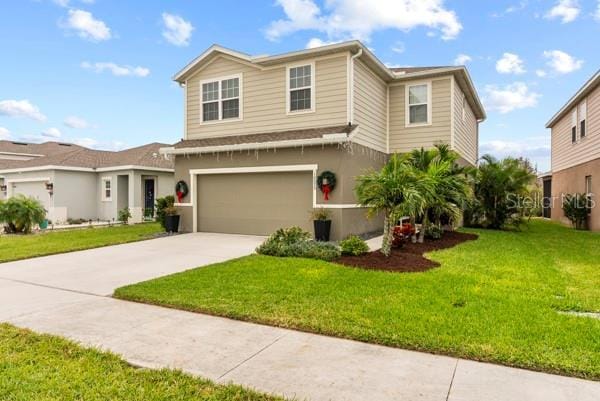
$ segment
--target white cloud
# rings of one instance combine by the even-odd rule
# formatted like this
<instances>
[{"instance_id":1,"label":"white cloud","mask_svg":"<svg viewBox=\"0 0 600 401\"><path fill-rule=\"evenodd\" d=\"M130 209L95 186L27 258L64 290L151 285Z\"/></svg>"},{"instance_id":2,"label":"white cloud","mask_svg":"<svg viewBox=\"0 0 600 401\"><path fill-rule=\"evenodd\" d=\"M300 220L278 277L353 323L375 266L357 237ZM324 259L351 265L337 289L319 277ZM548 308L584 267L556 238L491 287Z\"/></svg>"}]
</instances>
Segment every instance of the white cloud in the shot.
<instances>
[{"instance_id":1,"label":"white cloud","mask_svg":"<svg viewBox=\"0 0 600 401\"><path fill-rule=\"evenodd\" d=\"M163 37L170 43L176 46L188 46L194 27L190 22L185 20L180 16L167 13L162 14L163 23L165 28L162 32Z\"/></svg>"},{"instance_id":2,"label":"white cloud","mask_svg":"<svg viewBox=\"0 0 600 401\"><path fill-rule=\"evenodd\" d=\"M504 74L522 74L526 72L523 60L516 54L505 52L502 57L498 60L496 64L496 68L497 72Z\"/></svg>"},{"instance_id":3,"label":"white cloud","mask_svg":"<svg viewBox=\"0 0 600 401\"><path fill-rule=\"evenodd\" d=\"M38 107L32 104L27 100L4 100L0 102L0 115L3 115L13 117L24 117L32 119L38 121L42 122L46 120L46 116L41 113Z\"/></svg>"},{"instance_id":4,"label":"white cloud","mask_svg":"<svg viewBox=\"0 0 600 401\"><path fill-rule=\"evenodd\" d=\"M111 73L115 76L126 76L145 77L150 74L150 70L147 68L138 66L136 67L125 65L119 65L115 63L111 62L101 62L91 63L86 61L81 63L81 68L92 70L98 73L101 73L105 71L109 71Z\"/></svg>"},{"instance_id":5,"label":"white cloud","mask_svg":"<svg viewBox=\"0 0 600 401\"><path fill-rule=\"evenodd\" d=\"M547 72L545 70L539 69L535 71L536 75L541 78L545 77L547 76Z\"/></svg>"},{"instance_id":6,"label":"white cloud","mask_svg":"<svg viewBox=\"0 0 600 401\"><path fill-rule=\"evenodd\" d=\"M533 137L526 137L522 139L510 141L504 140L494 140L482 142L480 146L480 154L491 154L497 158L514 157L523 157L528 159L535 163L542 172L550 168L550 154L551 148L549 136L535 136Z\"/></svg>"},{"instance_id":7,"label":"white cloud","mask_svg":"<svg viewBox=\"0 0 600 401\"><path fill-rule=\"evenodd\" d=\"M274 21L270 24L265 33L268 39L275 40L297 31L306 30L312 30L326 33L330 40L336 40L354 38L369 41L372 32L388 29L395 29L407 31L420 26L440 31L443 40L455 39L463 28L455 12L446 8L443 0L373 0L369 1L357 0L327 0L323 10L312 0L276 0L277 4L283 8L286 18Z\"/></svg>"},{"instance_id":8,"label":"white cloud","mask_svg":"<svg viewBox=\"0 0 600 401\"><path fill-rule=\"evenodd\" d=\"M9 139L11 135L10 131L6 128L2 127L0 127L0 140L4 140Z\"/></svg>"},{"instance_id":9,"label":"white cloud","mask_svg":"<svg viewBox=\"0 0 600 401\"><path fill-rule=\"evenodd\" d=\"M559 0L554 7L549 10L545 15L545 18L550 19L554 19L559 18L563 24L568 23L573 21L577 18L581 11L580 6L577 0Z\"/></svg>"},{"instance_id":10,"label":"white cloud","mask_svg":"<svg viewBox=\"0 0 600 401\"><path fill-rule=\"evenodd\" d=\"M401 54L405 52L406 48L405 49L405 44L402 42L397 42L392 46L391 50L396 53Z\"/></svg>"},{"instance_id":11,"label":"white cloud","mask_svg":"<svg viewBox=\"0 0 600 401\"><path fill-rule=\"evenodd\" d=\"M454 65L458 65L457 66L461 65L465 65L470 62L472 61L472 57L466 54L458 54L454 61Z\"/></svg>"},{"instance_id":12,"label":"white cloud","mask_svg":"<svg viewBox=\"0 0 600 401\"><path fill-rule=\"evenodd\" d=\"M522 82L516 82L502 87L495 85L486 85L484 89L484 101L486 108L492 111L497 111L503 114L508 113L514 110L519 109L535 107L537 104L538 99L541 95L537 93L530 91L526 84Z\"/></svg>"},{"instance_id":13,"label":"white cloud","mask_svg":"<svg viewBox=\"0 0 600 401\"><path fill-rule=\"evenodd\" d=\"M65 118L64 122L63 122L65 126L72 128L78 129L82 129L89 128L90 124L84 119L80 117L74 116L69 116Z\"/></svg>"},{"instance_id":14,"label":"white cloud","mask_svg":"<svg viewBox=\"0 0 600 401\"><path fill-rule=\"evenodd\" d=\"M110 39L112 36L110 28L102 21L95 18L90 12L76 9L70 9L68 12L68 20L62 25L66 28L76 31L79 36L84 39L96 42Z\"/></svg>"},{"instance_id":15,"label":"white cloud","mask_svg":"<svg viewBox=\"0 0 600 401\"><path fill-rule=\"evenodd\" d=\"M521 11L526 8L528 4L528 0L523 0L518 3L519 4L514 4L507 7L504 11L500 12L496 12L492 14L492 17L502 17L509 14L515 13Z\"/></svg>"},{"instance_id":16,"label":"white cloud","mask_svg":"<svg viewBox=\"0 0 600 401\"><path fill-rule=\"evenodd\" d=\"M52 127L41 132L41 136L45 138L50 138L57 139L63 136L60 130L56 128Z\"/></svg>"},{"instance_id":17,"label":"white cloud","mask_svg":"<svg viewBox=\"0 0 600 401\"><path fill-rule=\"evenodd\" d=\"M594 14L594 18L599 22L600 22L600 0L598 0L598 3L597 8Z\"/></svg>"},{"instance_id":18,"label":"white cloud","mask_svg":"<svg viewBox=\"0 0 600 401\"><path fill-rule=\"evenodd\" d=\"M52 0L55 4L61 7L69 7L70 5L71 0ZM94 4L95 2L95 0L80 0L81 3L88 4Z\"/></svg>"},{"instance_id":19,"label":"white cloud","mask_svg":"<svg viewBox=\"0 0 600 401\"><path fill-rule=\"evenodd\" d=\"M547 65L558 74L565 74L570 73L577 70L581 68L583 64L583 60L579 60L565 52L558 50L551 50L549 51L544 51L543 55L548 60Z\"/></svg>"},{"instance_id":20,"label":"white cloud","mask_svg":"<svg viewBox=\"0 0 600 401\"><path fill-rule=\"evenodd\" d=\"M93 148L99 145L98 141L92 138L89 138L85 137L83 138L77 138L72 140L73 143L80 146L91 148Z\"/></svg>"},{"instance_id":21,"label":"white cloud","mask_svg":"<svg viewBox=\"0 0 600 401\"><path fill-rule=\"evenodd\" d=\"M323 46L339 43L339 41L326 41L319 38L312 38L306 43L306 48L309 49Z\"/></svg>"}]
</instances>

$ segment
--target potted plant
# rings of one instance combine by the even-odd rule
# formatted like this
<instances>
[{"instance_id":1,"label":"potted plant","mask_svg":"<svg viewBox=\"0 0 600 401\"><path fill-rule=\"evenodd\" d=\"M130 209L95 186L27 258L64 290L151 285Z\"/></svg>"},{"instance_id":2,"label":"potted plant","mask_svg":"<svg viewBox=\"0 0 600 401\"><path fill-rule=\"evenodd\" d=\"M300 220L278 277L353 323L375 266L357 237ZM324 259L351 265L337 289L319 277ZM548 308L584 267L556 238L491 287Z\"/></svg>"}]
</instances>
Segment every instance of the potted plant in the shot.
<instances>
[{"instance_id":1,"label":"potted plant","mask_svg":"<svg viewBox=\"0 0 600 401\"><path fill-rule=\"evenodd\" d=\"M164 216L165 228L166 232L173 233L177 233L179 225L180 217L178 214L177 208L173 206L168 207L164 208Z\"/></svg>"},{"instance_id":2,"label":"potted plant","mask_svg":"<svg viewBox=\"0 0 600 401\"><path fill-rule=\"evenodd\" d=\"M312 210L311 216L313 221L315 236L316 241L329 241L331 228L330 211L326 209L322 208L317 208Z\"/></svg>"}]
</instances>

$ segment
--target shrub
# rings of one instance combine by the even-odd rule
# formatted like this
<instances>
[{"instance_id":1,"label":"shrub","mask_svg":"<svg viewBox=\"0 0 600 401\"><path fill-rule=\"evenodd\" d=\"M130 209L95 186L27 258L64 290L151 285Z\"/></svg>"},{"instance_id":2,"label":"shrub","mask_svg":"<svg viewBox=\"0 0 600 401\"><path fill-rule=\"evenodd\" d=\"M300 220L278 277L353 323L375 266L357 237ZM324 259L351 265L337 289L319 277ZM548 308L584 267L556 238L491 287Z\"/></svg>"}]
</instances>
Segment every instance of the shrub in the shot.
<instances>
[{"instance_id":1,"label":"shrub","mask_svg":"<svg viewBox=\"0 0 600 401\"><path fill-rule=\"evenodd\" d=\"M312 240L312 235L298 227L292 227L279 229L260 245L255 251L259 254L281 257L300 257L327 260L331 260L340 256L340 251L338 247L330 243L317 242Z\"/></svg>"},{"instance_id":2,"label":"shrub","mask_svg":"<svg viewBox=\"0 0 600 401\"><path fill-rule=\"evenodd\" d=\"M46 215L46 211L40 202L33 198L28 198L22 195L18 195L0 203L0 222L5 223L5 231L9 233L30 233L34 225L42 223L45 219Z\"/></svg>"},{"instance_id":3,"label":"shrub","mask_svg":"<svg viewBox=\"0 0 600 401\"><path fill-rule=\"evenodd\" d=\"M322 221L329 220L331 213L330 211L324 208L316 208L311 211L311 219L313 220Z\"/></svg>"},{"instance_id":4,"label":"shrub","mask_svg":"<svg viewBox=\"0 0 600 401\"><path fill-rule=\"evenodd\" d=\"M429 224L425 229L425 230L424 234L426 238L431 239L439 239L442 237L443 233L444 232L442 228L436 225L433 224Z\"/></svg>"},{"instance_id":5,"label":"shrub","mask_svg":"<svg viewBox=\"0 0 600 401\"><path fill-rule=\"evenodd\" d=\"M342 254L357 256L369 252L369 247L367 243L361 237L354 235L352 235L345 239L340 242L340 246Z\"/></svg>"},{"instance_id":6,"label":"shrub","mask_svg":"<svg viewBox=\"0 0 600 401\"><path fill-rule=\"evenodd\" d=\"M586 194L568 194L563 201L562 207L564 214L571 222L574 227L579 230L586 228L587 218L590 211L589 204L589 200Z\"/></svg>"},{"instance_id":7,"label":"shrub","mask_svg":"<svg viewBox=\"0 0 600 401\"><path fill-rule=\"evenodd\" d=\"M175 200L174 196L169 195L161 198L157 198L155 202L156 204L156 220L160 223L163 228L165 228L165 216L166 218L165 210L166 208L173 207Z\"/></svg>"},{"instance_id":8,"label":"shrub","mask_svg":"<svg viewBox=\"0 0 600 401\"><path fill-rule=\"evenodd\" d=\"M124 208L120 210L119 209L117 219L124 224L128 224L129 219L132 217L131 213L129 208Z\"/></svg>"}]
</instances>

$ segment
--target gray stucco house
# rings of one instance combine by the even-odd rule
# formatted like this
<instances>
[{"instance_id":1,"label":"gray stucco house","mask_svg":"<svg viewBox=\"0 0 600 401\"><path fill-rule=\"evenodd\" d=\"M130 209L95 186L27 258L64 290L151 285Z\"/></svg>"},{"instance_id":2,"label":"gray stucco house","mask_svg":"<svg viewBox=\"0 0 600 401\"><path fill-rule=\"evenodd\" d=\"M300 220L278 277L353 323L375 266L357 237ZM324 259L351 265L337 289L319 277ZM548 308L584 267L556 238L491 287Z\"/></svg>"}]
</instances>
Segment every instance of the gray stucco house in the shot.
<instances>
[{"instance_id":1,"label":"gray stucco house","mask_svg":"<svg viewBox=\"0 0 600 401\"><path fill-rule=\"evenodd\" d=\"M8 141L0 141L0 200L19 194L38 199L48 211L48 218L55 223L62 223L70 219L116 220L118 211L128 207L132 215L132 222L143 222L145 212L154 214L154 198L173 194L173 163L160 156L158 150L166 144L154 143L117 152L95 150L72 144L52 142L37 144Z\"/></svg>"}]
</instances>

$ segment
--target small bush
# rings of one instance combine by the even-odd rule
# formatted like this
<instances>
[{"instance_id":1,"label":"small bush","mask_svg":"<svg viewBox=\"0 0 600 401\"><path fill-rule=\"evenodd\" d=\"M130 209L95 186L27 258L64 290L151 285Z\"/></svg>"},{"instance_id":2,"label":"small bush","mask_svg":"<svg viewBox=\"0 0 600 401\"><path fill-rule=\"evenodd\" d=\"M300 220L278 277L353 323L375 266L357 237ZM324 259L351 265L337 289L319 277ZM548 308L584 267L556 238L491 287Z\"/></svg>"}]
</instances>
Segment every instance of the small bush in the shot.
<instances>
[{"instance_id":1,"label":"small bush","mask_svg":"<svg viewBox=\"0 0 600 401\"><path fill-rule=\"evenodd\" d=\"M571 222L574 227L579 230L586 228L587 219L590 212L589 201L587 194L567 194L564 200L562 207L564 214Z\"/></svg>"},{"instance_id":2,"label":"small bush","mask_svg":"<svg viewBox=\"0 0 600 401\"><path fill-rule=\"evenodd\" d=\"M33 198L28 198L22 195L18 195L0 203L0 221L5 224L4 230L8 233L30 233L35 225L44 222L46 215L46 211L40 202Z\"/></svg>"},{"instance_id":3,"label":"small bush","mask_svg":"<svg viewBox=\"0 0 600 401\"><path fill-rule=\"evenodd\" d=\"M331 260L340 256L340 251L338 247L333 244L317 242L312 240L312 235L298 227L289 227L291 228L279 229L260 245L255 251L259 254L281 257L300 257L325 260Z\"/></svg>"},{"instance_id":4,"label":"small bush","mask_svg":"<svg viewBox=\"0 0 600 401\"><path fill-rule=\"evenodd\" d=\"M425 237L429 239L435 239L433 240L441 239L443 232L444 232L442 228L434 224L429 224L425 229Z\"/></svg>"},{"instance_id":5,"label":"small bush","mask_svg":"<svg viewBox=\"0 0 600 401\"><path fill-rule=\"evenodd\" d=\"M310 214L311 216L311 220L324 221L329 220L331 215L330 211L326 209L321 207L322 208L316 208L312 210Z\"/></svg>"},{"instance_id":6,"label":"small bush","mask_svg":"<svg viewBox=\"0 0 600 401\"><path fill-rule=\"evenodd\" d=\"M117 219L121 222L126 225L132 216L129 208L124 208L120 210L119 209Z\"/></svg>"},{"instance_id":7,"label":"small bush","mask_svg":"<svg viewBox=\"0 0 600 401\"><path fill-rule=\"evenodd\" d=\"M165 209L173 207L175 200L174 196L169 195L161 198L157 198L155 202L156 204L156 220L160 223L163 228L165 228L165 219L166 215L165 213Z\"/></svg>"},{"instance_id":8,"label":"small bush","mask_svg":"<svg viewBox=\"0 0 600 401\"><path fill-rule=\"evenodd\" d=\"M367 243L361 237L354 235L352 235L347 238L341 241L340 244L342 254L349 255L358 256L369 252L369 247Z\"/></svg>"}]
</instances>

